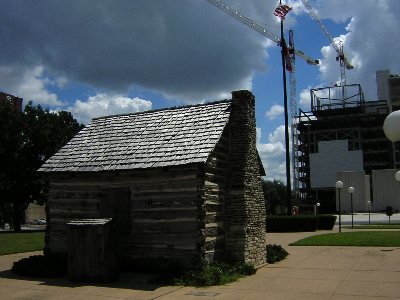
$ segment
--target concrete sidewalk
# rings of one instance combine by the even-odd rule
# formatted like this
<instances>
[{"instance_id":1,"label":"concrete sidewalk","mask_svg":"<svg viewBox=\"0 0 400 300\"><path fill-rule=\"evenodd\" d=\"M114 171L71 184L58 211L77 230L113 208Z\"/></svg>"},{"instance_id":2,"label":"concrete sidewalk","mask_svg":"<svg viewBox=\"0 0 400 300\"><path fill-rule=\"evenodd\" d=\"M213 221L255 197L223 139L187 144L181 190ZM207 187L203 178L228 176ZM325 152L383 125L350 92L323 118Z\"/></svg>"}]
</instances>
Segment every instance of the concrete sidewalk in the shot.
<instances>
[{"instance_id":1,"label":"concrete sidewalk","mask_svg":"<svg viewBox=\"0 0 400 300\"><path fill-rule=\"evenodd\" d=\"M281 244L290 254L285 260L273 265L267 265L258 270L257 274L240 280L234 283L223 286L202 288L150 285L146 283L148 276L139 274L122 274L119 280L115 283L98 285L72 283L65 279L40 280L40 279L16 277L8 271L11 267L12 262L33 254L23 254L0 256L0 299L94 299L98 300L109 299L194 299L199 300L216 299L378 299L383 300L400 298L400 248L370 247L301 247L287 246L288 244L304 237L325 232L312 232L308 233L268 233L268 243Z\"/></svg>"}]
</instances>

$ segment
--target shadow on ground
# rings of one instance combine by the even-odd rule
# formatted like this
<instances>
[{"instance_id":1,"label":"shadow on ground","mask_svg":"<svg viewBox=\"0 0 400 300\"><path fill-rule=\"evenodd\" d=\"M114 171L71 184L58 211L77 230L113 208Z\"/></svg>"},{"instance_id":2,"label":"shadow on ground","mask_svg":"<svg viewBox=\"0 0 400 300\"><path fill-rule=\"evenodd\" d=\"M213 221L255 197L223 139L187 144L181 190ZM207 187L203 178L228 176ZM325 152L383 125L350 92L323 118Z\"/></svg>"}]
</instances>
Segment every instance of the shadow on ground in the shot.
<instances>
[{"instance_id":1,"label":"shadow on ground","mask_svg":"<svg viewBox=\"0 0 400 300\"><path fill-rule=\"evenodd\" d=\"M85 286L104 287L121 289L125 289L147 291L154 291L157 289L167 285L161 284L157 284L149 283L157 280L158 275L154 274L130 273L120 273L118 278L114 281L109 283L81 282L75 281L70 281L67 277L55 278L31 277L26 276L22 276L12 273L11 270L7 270L3 271L0 271L0 278L3 278L15 280L40 282L39 285L52 286L74 288Z\"/></svg>"}]
</instances>

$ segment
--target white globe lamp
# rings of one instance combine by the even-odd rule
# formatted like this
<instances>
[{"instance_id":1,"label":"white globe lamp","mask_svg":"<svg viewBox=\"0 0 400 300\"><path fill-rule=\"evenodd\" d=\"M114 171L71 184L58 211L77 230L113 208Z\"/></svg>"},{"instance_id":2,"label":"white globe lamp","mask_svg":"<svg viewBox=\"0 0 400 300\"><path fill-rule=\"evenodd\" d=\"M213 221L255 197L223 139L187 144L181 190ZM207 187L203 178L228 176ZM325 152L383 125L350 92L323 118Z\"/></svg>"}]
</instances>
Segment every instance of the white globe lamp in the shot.
<instances>
[{"instance_id":1,"label":"white globe lamp","mask_svg":"<svg viewBox=\"0 0 400 300\"><path fill-rule=\"evenodd\" d=\"M336 188L340 189L343 188L343 182L341 181L337 181L335 185L336 187Z\"/></svg>"},{"instance_id":2,"label":"white globe lamp","mask_svg":"<svg viewBox=\"0 0 400 300\"><path fill-rule=\"evenodd\" d=\"M340 191L343 187L344 186L343 182L339 180L340 181L336 181L335 186L338 190L338 207L339 223L339 233L341 233L341 204Z\"/></svg>"},{"instance_id":3,"label":"white globe lamp","mask_svg":"<svg viewBox=\"0 0 400 300\"><path fill-rule=\"evenodd\" d=\"M400 141L400 110L396 110L398 111L394 111L387 116L385 120L383 125L383 129L384 133L388 139L392 142L396 142Z\"/></svg>"}]
</instances>

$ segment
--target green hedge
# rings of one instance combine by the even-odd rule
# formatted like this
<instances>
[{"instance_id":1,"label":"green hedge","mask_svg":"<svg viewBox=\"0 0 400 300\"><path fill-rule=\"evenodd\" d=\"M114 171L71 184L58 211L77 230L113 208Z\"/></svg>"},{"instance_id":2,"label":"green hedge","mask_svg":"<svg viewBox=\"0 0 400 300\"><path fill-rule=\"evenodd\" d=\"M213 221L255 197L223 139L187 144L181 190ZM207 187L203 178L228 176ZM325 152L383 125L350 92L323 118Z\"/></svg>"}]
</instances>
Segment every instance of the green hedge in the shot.
<instances>
[{"instance_id":1,"label":"green hedge","mask_svg":"<svg viewBox=\"0 0 400 300\"><path fill-rule=\"evenodd\" d=\"M266 232L294 232L315 231L318 229L318 216L267 216L266 221Z\"/></svg>"},{"instance_id":2,"label":"green hedge","mask_svg":"<svg viewBox=\"0 0 400 300\"><path fill-rule=\"evenodd\" d=\"M303 216L267 216L266 223L267 232L303 232L321 230L332 230L335 224L337 216L331 215L320 215L316 216L310 215L305 215Z\"/></svg>"},{"instance_id":3,"label":"green hedge","mask_svg":"<svg viewBox=\"0 0 400 300\"><path fill-rule=\"evenodd\" d=\"M11 271L16 274L23 276L38 277L45 277L50 278L63 277L67 275L68 270L68 266L67 257L63 256L52 256L34 255L20 260L16 262L14 262Z\"/></svg>"},{"instance_id":4,"label":"green hedge","mask_svg":"<svg viewBox=\"0 0 400 300\"><path fill-rule=\"evenodd\" d=\"M338 216L332 215L319 215L319 222L318 229L325 230L332 230L335 224L337 217Z\"/></svg>"}]
</instances>

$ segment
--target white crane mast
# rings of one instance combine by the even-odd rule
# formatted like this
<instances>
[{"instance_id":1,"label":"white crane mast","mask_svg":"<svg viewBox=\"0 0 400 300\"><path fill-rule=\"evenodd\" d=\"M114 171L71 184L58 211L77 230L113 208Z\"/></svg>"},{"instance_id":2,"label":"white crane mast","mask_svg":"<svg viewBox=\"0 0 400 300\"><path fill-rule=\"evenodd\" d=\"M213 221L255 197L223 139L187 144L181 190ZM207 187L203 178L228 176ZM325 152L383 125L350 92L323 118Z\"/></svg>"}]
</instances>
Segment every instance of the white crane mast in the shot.
<instances>
[{"instance_id":1,"label":"white crane mast","mask_svg":"<svg viewBox=\"0 0 400 300\"><path fill-rule=\"evenodd\" d=\"M289 54L292 66L292 70L289 74L290 90L290 103L291 125L291 130L292 152L292 168L293 190L294 198L298 200L300 185L300 180L299 182L300 172L299 158L298 155L299 147L297 131L298 118L297 117L297 94L296 87L295 64L295 56L293 50L295 49L294 42L293 30L289 30Z\"/></svg>"},{"instance_id":2,"label":"white crane mast","mask_svg":"<svg viewBox=\"0 0 400 300\"><path fill-rule=\"evenodd\" d=\"M336 56L337 61L339 61L341 69L341 84L342 86L346 85L346 80L345 69L349 69L347 70L353 69L353 66L352 66L344 55L343 48L343 44L340 44L339 46L335 43L334 39L326 27L322 22L311 5L310 4L308 0L301 0L308 12L311 17L320 27L325 36L327 37L332 46L335 50L337 53L337 58Z\"/></svg>"}]
</instances>

